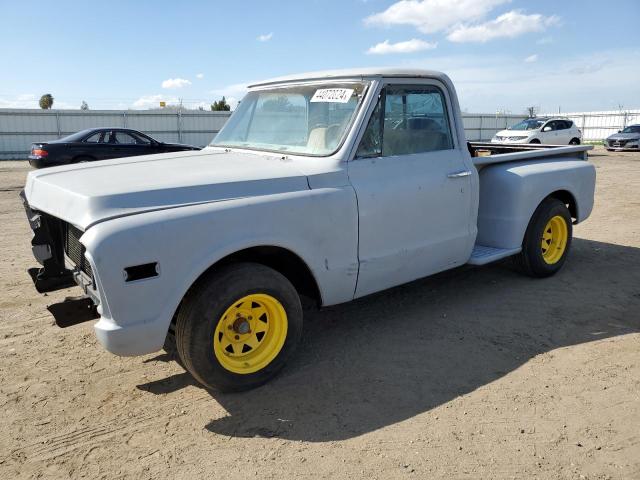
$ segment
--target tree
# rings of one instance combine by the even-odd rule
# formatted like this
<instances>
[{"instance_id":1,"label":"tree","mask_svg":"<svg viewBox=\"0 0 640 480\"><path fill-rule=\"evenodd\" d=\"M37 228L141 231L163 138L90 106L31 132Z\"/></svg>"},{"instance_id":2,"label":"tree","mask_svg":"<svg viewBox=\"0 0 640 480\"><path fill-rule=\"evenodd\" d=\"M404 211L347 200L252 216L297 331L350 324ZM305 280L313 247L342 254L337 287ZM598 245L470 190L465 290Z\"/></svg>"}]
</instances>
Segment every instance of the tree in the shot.
<instances>
[{"instance_id":1,"label":"tree","mask_svg":"<svg viewBox=\"0 0 640 480\"><path fill-rule=\"evenodd\" d=\"M48 93L43 95L42 95L39 101L39 105L41 109L51 109L53 105L54 101L54 99L52 95Z\"/></svg>"},{"instance_id":2,"label":"tree","mask_svg":"<svg viewBox=\"0 0 640 480\"><path fill-rule=\"evenodd\" d=\"M214 102L211 106L211 110L214 111L230 111L231 109L230 105L226 102L226 97L225 99L224 95L220 101L214 101Z\"/></svg>"},{"instance_id":3,"label":"tree","mask_svg":"<svg viewBox=\"0 0 640 480\"><path fill-rule=\"evenodd\" d=\"M264 102L262 108L266 111L276 111L274 112L282 111L286 111L290 110L294 107L286 96L278 96L278 97L270 99Z\"/></svg>"},{"instance_id":4,"label":"tree","mask_svg":"<svg viewBox=\"0 0 640 480\"><path fill-rule=\"evenodd\" d=\"M80 108L80 109L84 111L89 110L89 107L86 101L83 100L81 105Z\"/></svg>"},{"instance_id":5,"label":"tree","mask_svg":"<svg viewBox=\"0 0 640 480\"><path fill-rule=\"evenodd\" d=\"M539 107L535 106L530 106L526 108L526 111L528 115L530 118L534 118L536 117L539 110Z\"/></svg>"}]
</instances>

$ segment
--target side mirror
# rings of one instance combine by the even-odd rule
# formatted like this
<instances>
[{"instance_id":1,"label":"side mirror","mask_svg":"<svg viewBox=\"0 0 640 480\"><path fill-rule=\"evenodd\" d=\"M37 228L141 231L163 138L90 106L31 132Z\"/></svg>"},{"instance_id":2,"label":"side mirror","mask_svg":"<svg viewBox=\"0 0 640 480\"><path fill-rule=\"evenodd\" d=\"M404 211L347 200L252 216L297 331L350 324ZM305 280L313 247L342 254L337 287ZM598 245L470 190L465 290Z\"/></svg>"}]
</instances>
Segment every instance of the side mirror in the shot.
<instances>
[{"instance_id":1,"label":"side mirror","mask_svg":"<svg viewBox=\"0 0 640 480\"><path fill-rule=\"evenodd\" d=\"M547 127L544 127L542 131L544 132L548 132L551 131L551 127L549 126L545 126Z\"/></svg>"}]
</instances>

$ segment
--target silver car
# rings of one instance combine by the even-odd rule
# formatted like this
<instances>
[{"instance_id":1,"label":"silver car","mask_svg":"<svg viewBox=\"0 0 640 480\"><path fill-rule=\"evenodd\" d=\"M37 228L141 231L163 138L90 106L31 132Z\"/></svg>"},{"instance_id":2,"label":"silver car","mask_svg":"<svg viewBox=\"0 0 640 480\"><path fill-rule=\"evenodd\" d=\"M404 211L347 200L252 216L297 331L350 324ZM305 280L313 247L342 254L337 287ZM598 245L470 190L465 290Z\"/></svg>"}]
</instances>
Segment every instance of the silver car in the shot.
<instances>
[{"instance_id":1,"label":"silver car","mask_svg":"<svg viewBox=\"0 0 640 480\"><path fill-rule=\"evenodd\" d=\"M610 151L619 150L640 150L640 124L633 125L628 126L616 133L606 138L605 143L605 148Z\"/></svg>"}]
</instances>

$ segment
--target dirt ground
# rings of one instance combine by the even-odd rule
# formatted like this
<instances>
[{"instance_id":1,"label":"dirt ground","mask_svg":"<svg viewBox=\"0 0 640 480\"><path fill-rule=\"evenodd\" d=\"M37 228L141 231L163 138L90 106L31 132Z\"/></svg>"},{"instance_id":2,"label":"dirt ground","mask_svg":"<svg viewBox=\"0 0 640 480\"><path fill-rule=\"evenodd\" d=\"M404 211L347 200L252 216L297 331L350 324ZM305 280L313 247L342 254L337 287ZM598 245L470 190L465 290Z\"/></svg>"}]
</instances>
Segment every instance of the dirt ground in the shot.
<instances>
[{"instance_id":1,"label":"dirt ground","mask_svg":"<svg viewBox=\"0 0 640 480\"><path fill-rule=\"evenodd\" d=\"M186 478L237 479L254 478L452 478L639 479L640 471L640 153L609 154L599 149L590 157L598 172L596 207L589 221L576 227L572 252L563 270L553 278L536 281L514 272L507 263L486 267L464 267L347 304L307 314L303 343L295 360L273 382L251 392L231 395L206 392L162 352L144 357L118 358L101 349L94 336L91 322L64 329L57 328L45 306L80 292L77 288L42 296L36 293L25 270L35 264L30 251L30 231L18 198L29 168L24 162L0 162L0 478Z\"/></svg>"}]
</instances>

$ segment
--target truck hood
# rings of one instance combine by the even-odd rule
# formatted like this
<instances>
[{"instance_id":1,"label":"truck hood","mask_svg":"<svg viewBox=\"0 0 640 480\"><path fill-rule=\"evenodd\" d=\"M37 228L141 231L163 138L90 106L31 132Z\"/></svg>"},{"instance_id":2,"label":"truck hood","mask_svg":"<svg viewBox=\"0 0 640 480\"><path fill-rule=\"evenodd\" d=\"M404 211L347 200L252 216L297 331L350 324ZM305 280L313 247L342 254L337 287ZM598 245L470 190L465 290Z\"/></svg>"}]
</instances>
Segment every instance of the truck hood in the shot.
<instances>
[{"instance_id":1,"label":"truck hood","mask_svg":"<svg viewBox=\"0 0 640 480\"><path fill-rule=\"evenodd\" d=\"M640 133L617 133L607 137L607 140L633 140L640 139Z\"/></svg>"},{"instance_id":2,"label":"truck hood","mask_svg":"<svg viewBox=\"0 0 640 480\"><path fill-rule=\"evenodd\" d=\"M306 176L290 162L276 156L241 152L228 152L207 149L200 151L191 151L124 158L50 168L29 172L24 192L28 202L32 208L62 219L84 230L97 223L111 218L151 211L236 198L305 190L309 188Z\"/></svg>"}]
</instances>

